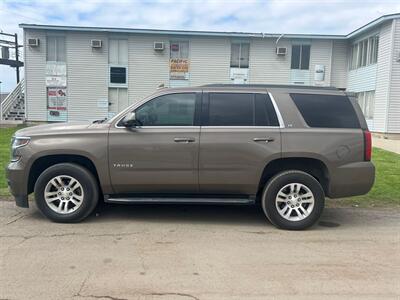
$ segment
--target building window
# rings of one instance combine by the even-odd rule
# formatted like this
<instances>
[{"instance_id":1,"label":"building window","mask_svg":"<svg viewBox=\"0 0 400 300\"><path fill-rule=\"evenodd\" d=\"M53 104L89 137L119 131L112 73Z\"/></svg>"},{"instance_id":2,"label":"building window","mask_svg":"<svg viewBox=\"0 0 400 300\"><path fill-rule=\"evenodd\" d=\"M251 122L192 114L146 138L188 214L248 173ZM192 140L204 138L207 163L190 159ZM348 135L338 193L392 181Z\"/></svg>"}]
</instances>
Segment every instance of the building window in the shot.
<instances>
[{"instance_id":1,"label":"building window","mask_svg":"<svg viewBox=\"0 0 400 300\"><path fill-rule=\"evenodd\" d=\"M189 80L189 41L170 41L170 80Z\"/></svg>"},{"instance_id":2,"label":"building window","mask_svg":"<svg viewBox=\"0 0 400 300\"><path fill-rule=\"evenodd\" d=\"M350 61L349 65L350 69L355 69L377 63L378 51L379 40L379 36L375 35L364 39L353 44L350 49Z\"/></svg>"},{"instance_id":3,"label":"building window","mask_svg":"<svg viewBox=\"0 0 400 300\"><path fill-rule=\"evenodd\" d=\"M231 58L230 67L233 68L248 68L249 66L249 52L250 44L248 43L232 43L231 46Z\"/></svg>"},{"instance_id":4,"label":"building window","mask_svg":"<svg viewBox=\"0 0 400 300\"><path fill-rule=\"evenodd\" d=\"M361 92L356 94L357 100L362 111L366 119L373 119L374 111L375 95L375 91L368 91L364 92Z\"/></svg>"},{"instance_id":5,"label":"building window","mask_svg":"<svg viewBox=\"0 0 400 300\"><path fill-rule=\"evenodd\" d=\"M126 67L112 67L111 65L110 70L110 83L115 84L124 84L128 83L126 81L127 76L126 73Z\"/></svg>"},{"instance_id":6,"label":"building window","mask_svg":"<svg viewBox=\"0 0 400 300\"><path fill-rule=\"evenodd\" d=\"M48 36L47 39L47 48L46 57L47 61L56 62L64 62L66 61L65 46L65 39L64 37L56 36Z\"/></svg>"},{"instance_id":7,"label":"building window","mask_svg":"<svg viewBox=\"0 0 400 300\"><path fill-rule=\"evenodd\" d=\"M298 69L307 70L309 69L310 55L310 45L292 45L291 67L291 69Z\"/></svg>"},{"instance_id":8,"label":"building window","mask_svg":"<svg viewBox=\"0 0 400 300\"><path fill-rule=\"evenodd\" d=\"M128 58L128 41L120 39L110 39L109 42L109 86L114 87L127 87L128 82L127 78Z\"/></svg>"},{"instance_id":9,"label":"building window","mask_svg":"<svg viewBox=\"0 0 400 300\"><path fill-rule=\"evenodd\" d=\"M173 59L188 59L189 57L189 42L187 41L171 41L170 44L170 58Z\"/></svg>"}]
</instances>

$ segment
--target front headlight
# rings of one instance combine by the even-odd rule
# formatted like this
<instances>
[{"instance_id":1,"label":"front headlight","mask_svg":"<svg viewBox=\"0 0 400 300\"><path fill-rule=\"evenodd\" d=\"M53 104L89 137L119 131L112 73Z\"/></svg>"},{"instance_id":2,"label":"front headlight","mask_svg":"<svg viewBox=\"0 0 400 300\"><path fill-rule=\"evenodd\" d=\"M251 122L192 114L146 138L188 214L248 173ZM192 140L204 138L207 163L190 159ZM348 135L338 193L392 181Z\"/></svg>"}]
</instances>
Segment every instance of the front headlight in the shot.
<instances>
[{"instance_id":1,"label":"front headlight","mask_svg":"<svg viewBox=\"0 0 400 300\"><path fill-rule=\"evenodd\" d=\"M30 141L30 137L13 137L11 145L11 161L14 162L18 161L21 157L22 156L18 155L17 150L18 149L27 145Z\"/></svg>"}]
</instances>

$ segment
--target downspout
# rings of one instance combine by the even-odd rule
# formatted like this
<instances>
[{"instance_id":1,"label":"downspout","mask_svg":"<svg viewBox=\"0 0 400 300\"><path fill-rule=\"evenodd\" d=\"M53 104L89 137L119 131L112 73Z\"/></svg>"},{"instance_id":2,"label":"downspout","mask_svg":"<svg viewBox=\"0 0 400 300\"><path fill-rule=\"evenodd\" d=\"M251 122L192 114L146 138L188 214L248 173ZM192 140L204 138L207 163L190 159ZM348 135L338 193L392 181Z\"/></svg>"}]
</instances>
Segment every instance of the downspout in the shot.
<instances>
[{"instance_id":1,"label":"downspout","mask_svg":"<svg viewBox=\"0 0 400 300\"><path fill-rule=\"evenodd\" d=\"M279 41L284 35L285 34L281 34L276 41L276 47Z\"/></svg>"},{"instance_id":2,"label":"downspout","mask_svg":"<svg viewBox=\"0 0 400 300\"><path fill-rule=\"evenodd\" d=\"M392 74L393 64L394 49L395 43L395 38L396 20L395 18L392 22L391 31L392 29L391 36L391 44L392 42L391 49L390 57L389 74L389 80L387 93L387 102L385 115L386 119L385 126L385 134L388 134L389 124L389 107L390 103L391 85Z\"/></svg>"}]
</instances>

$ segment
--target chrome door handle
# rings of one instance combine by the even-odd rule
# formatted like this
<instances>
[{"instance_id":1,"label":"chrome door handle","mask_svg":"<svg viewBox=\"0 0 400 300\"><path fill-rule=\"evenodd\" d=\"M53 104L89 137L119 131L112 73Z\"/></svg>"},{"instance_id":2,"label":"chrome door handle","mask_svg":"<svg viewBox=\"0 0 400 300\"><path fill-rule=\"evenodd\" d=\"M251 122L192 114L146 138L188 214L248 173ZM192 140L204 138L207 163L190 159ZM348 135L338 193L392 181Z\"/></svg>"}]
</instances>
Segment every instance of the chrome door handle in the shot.
<instances>
[{"instance_id":1,"label":"chrome door handle","mask_svg":"<svg viewBox=\"0 0 400 300\"><path fill-rule=\"evenodd\" d=\"M195 142L195 138L187 137L176 137L175 139L174 137L174 142L181 143L186 143Z\"/></svg>"},{"instance_id":2,"label":"chrome door handle","mask_svg":"<svg viewBox=\"0 0 400 300\"><path fill-rule=\"evenodd\" d=\"M274 141L274 138L262 137L264 138L253 138L253 141L258 142L266 142L266 143Z\"/></svg>"}]
</instances>

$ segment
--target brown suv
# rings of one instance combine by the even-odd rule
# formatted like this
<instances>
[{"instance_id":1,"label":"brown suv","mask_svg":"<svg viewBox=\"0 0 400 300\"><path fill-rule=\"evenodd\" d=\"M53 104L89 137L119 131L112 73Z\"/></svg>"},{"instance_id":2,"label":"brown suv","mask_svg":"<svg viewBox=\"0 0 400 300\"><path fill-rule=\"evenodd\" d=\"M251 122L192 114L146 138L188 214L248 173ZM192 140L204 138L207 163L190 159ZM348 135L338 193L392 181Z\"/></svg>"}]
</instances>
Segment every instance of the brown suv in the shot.
<instances>
[{"instance_id":1,"label":"brown suv","mask_svg":"<svg viewBox=\"0 0 400 300\"><path fill-rule=\"evenodd\" d=\"M325 196L332 198L366 194L374 183L374 167L371 161L371 136L361 111L353 98L334 88L260 85L209 85L198 87L160 90L142 101L134 104L111 119L89 123L50 124L22 129L16 133L12 143L12 159L7 169L8 183L18 206L28 207L28 194L34 192L37 206L51 220L59 222L74 222L82 220L91 213L100 199L114 203L208 203L247 204L260 203L268 219L276 226L288 229L303 229L315 223L322 213Z\"/></svg>"}]
</instances>

